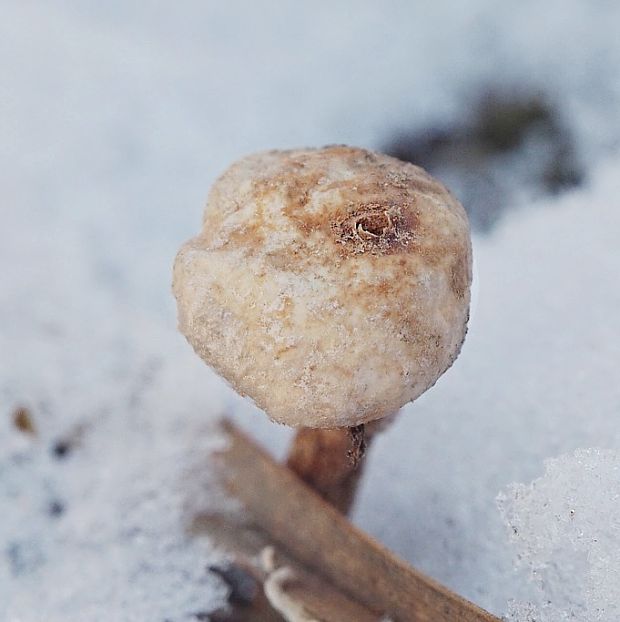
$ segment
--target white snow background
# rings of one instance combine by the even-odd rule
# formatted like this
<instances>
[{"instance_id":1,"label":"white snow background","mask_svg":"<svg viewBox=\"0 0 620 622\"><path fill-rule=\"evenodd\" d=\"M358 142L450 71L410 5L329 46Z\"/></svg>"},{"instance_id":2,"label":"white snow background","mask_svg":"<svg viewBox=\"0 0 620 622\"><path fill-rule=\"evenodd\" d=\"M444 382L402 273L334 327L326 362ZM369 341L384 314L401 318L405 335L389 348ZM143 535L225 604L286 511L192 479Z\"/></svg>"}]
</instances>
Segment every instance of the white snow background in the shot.
<instances>
[{"instance_id":1,"label":"white snow background","mask_svg":"<svg viewBox=\"0 0 620 622\"><path fill-rule=\"evenodd\" d=\"M188 538L185 529L193 513L210 505L208 452L219 444L209 424L225 411L281 457L290 434L234 394L200 362L176 330L170 286L172 258L182 242L197 232L208 187L232 160L259 149L343 143L377 148L395 127L455 119L472 90L497 83L543 87L560 101L586 167L586 184L558 197L543 198L508 214L488 237L475 236L476 293L469 335L459 360L431 391L409 406L374 446L353 518L358 524L416 566L482 606L516 620L615 620L620 533L616 518L620 440L620 151L620 3L601 0L427 2L199 2L157 3L4 0L0 16L0 619L14 622L100 620L191 620L223 601L224 589L204 568L219 555L207 541ZM39 433L32 439L13 428L12 414L18 405L29 407ZM526 482L543 475L543 459L568 454L551 465L541 484L509 488L511 481ZM517 556L535 573L533 582L512 567ZM564 517L586 512L576 537ZM66 456L53 449L66 438L76 441ZM607 545L602 552L590 542L602 534ZM495 505L499 491L506 523ZM599 449L570 456L576 448Z\"/></svg>"}]
</instances>

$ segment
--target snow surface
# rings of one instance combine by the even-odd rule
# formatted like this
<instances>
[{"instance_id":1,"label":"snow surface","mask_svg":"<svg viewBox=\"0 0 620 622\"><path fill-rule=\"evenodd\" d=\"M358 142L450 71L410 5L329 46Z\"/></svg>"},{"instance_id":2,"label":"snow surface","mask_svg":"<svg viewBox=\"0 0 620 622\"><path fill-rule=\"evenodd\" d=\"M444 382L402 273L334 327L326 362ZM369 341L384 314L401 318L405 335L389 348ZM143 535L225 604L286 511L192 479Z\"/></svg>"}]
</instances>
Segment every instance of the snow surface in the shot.
<instances>
[{"instance_id":1,"label":"snow surface","mask_svg":"<svg viewBox=\"0 0 620 622\"><path fill-rule=\"evenodd\" d=\"M509 526L521 560L529 568L532 578L540 592L537 604L512 603L511 620L537 620L541 622L560 622L573 619L603 621L620 619L620 521L617 510L620 499L620 451L588 449L576 451L572 454L545 461L545 475L533 481L529 486L515 485L499 497L500 507Z\"/></svg>"},{"instance_id":2,"label":"snow surface","mask_svg":"<svg viewBox=\"0 0 620 622\"><path fill-rule=\"evenodd\" d=\"M490 237L474 239L478 291L469 336L458 362L433 390L408 407L372 450L354 516L356 522L414 564L467 597L499 614L508 610L508 600L541 602L525 571L513 572L513 552L494 498L511 483L541 476L543 460L585 446L620 451L619 317L620 301L618 106L620 102L620 4L603 0L527 1L501 6L492 1L413 3L332 2L182 2L172 11L155 2L4 2L0 27L0 190L0 572L0 620L190 620L220 602L224 591L204 569L219 555L206 540L190 539L185 529L193 513L214 503L207 453L220 443L209 424L225 410L280 456L290 435L236 396L199 361L175 330L175 308L169 291L172 259L180 244L198 231L204 197L215 176L237 157L257 149L343 142L374 148L399 126L456 119L466 97L482 85L499 81L544 87L560 100L588 166L589 180L583 188L506 216ZM10 417L19 404L30 408L38 433L31 439L15 429ZM514 505L514 516L524 522L544 499ZM54 451L55 443L69 437L75 447L61 458ZM562 492L551 483L541 494L560 500ZM568 474L576 473L573 463L563 458Z\"/></svg>"}]
</instances>

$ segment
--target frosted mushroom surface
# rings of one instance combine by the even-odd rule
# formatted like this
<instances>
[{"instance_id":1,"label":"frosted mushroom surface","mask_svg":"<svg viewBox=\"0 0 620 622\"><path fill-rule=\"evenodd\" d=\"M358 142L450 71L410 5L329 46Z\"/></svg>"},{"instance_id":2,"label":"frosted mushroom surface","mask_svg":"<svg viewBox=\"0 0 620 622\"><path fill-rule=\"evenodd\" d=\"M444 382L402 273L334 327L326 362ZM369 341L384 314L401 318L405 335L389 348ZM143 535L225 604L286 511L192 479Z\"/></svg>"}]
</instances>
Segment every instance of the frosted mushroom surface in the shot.
<instances>
[{"instance_id":1,"label":"frosted mushroom surface","mask_svg":"<svg viewBox=\"0 0 620 622\"><path fill-rule=\"evenodd\" d=\"M388 416L429 388L454 361L465 337L469 308L471 273L471 248L468 219L460 203L440 184L419 167L370 151L340 145L317 149L263 152L235 162L215 183L208 198L201 233L182 247L175 260L173 289L178 303L178 326L198 354L241 394L249 397L274 420L287 425L328 428L351 426Z\"/></svg>"}]
</instances>

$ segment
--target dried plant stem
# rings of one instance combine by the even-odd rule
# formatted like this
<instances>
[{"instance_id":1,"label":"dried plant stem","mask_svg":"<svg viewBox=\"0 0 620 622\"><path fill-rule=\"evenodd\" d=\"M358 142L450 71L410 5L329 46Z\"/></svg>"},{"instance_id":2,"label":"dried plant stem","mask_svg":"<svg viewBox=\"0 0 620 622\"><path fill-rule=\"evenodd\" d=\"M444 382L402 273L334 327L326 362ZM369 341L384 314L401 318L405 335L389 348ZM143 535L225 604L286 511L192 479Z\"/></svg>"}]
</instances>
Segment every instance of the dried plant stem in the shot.
<instances>
[{"instance_id":1,"label":"dried plant stem","mask_svg":"<svg viewBox=\"0 0 620 622\"><path fill-rule=\"evenodd\" d=\"M319 619L328 622L362 622L378 620L383 616L398 622L500 622L498 618L482 610L406 564L351 524L342 514L307 487L290 470L277 463L230 423L224 423L229 443L215 458L224 488L245 507L245 523L259 528L266 545L275 547L286 555L285 566L291 566L300 583L280 584L281 588L300 602ZM227 518L222 523L235 543L242 544L244 529ZM233 621L269 619L249 616L250 610L246 609L247 615Z\"/></svg>"},{"instance_id":2,"label":"dried plant stem","mask_svg":"<svg viewBox=\"0 0 620 622\"><path fill-rule=\"evenodd\" d=\"M372 436L367 426L362 425L350 428L322 429L302 428L297 432L288 455L287 466L293 471L306 483L318 492L321 496L344 514L348 512L352 505L359 480L363 471L365 452Z\"/></svg>"}]
</instances>

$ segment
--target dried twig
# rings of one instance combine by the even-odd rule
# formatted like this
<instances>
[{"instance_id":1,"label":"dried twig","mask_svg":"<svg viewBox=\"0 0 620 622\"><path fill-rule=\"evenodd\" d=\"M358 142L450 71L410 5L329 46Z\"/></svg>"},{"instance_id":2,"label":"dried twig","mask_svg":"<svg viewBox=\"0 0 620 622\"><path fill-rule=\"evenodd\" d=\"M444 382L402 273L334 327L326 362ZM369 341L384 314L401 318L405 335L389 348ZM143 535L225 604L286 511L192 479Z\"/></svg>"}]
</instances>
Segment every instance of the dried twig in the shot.
<instances>
[{"instance_id":1,"label":"dried twig","mask_svg":"<svg viewBox=\"0 0 620 622\"><path fill-rule=\"evenodd\" d=\"M253 522L263 530L271 542L280 546L298 565L294 568L314 572L329 590L336 591L379 619L384 614L396 622L500 622L496 618L406 564L355 527L339 512L306 486L288 469L278 464L230 423L224 423L229 440L229 447L218 455L223 481L229 492L243 503ZM337 612L339 608L332 608L332 617L323 616L330 621L351 621L364 619Z\"/></svg>"}]
</instances>

